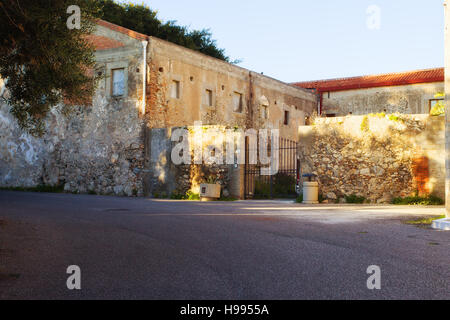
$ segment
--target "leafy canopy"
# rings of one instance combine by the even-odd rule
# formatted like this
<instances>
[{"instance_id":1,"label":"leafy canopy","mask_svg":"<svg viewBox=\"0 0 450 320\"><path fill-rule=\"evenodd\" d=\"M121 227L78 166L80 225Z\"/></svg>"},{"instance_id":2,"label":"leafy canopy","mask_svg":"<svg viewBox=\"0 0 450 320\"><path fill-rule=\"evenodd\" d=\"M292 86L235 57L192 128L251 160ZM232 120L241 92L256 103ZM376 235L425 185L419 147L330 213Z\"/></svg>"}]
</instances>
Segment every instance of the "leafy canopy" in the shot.
<instances>
[{"instance_id":1,"label":"leafy canopy","mask_svg":"<svg viewBox=\"0 0 450 320\"><path fill-rule=\"evenodd\" d=\"M21 128L34 135L41 135L44 131L44 120L50 109L59 103L65 102L63 111L70 112L72 106L85 104L91 99L95 89L95 76L91 71L95 66L94 48L85 38L94 31L96 18L100 18L144 34L158 37L222 60L230 62L223 49L218 48L208 29L191 31L186 27L176 25L176 21L160 22L156 12L144 5L120 4L110 0L0 0L0 7L0 76L9 92L2 97L11 107L11 112L16 118ZM80 29L69 29L66 22L72 13L67 13L68 6L77 5L81 10Z\"/></svg>"},{"instance_id":2,"label":"leafy canopy","mask_svg":"<svg viewBox=\"0 0 450 320\"><path fill-rule=\"evenodd\" d=\"M117 3L112 0L99 0L101 8L101 18L107 21L146 35L154 36L161 39L166 40L185 47L228 62L235 63L239 63L239 60L231 61L229 57L225 55L225 50L217 47L216 41L212 39L212 35L209 29L197 30L190 30L185 26L178 26L175 21L168 21L163 23L157 16L157 12L152 10L144 4L139 5L131 3Z\"/></svg>"},{"instance_id":3,"label":"leafy canopy","mask_svg":"<svg viewBox=\"0 0 450 320\"><path fill-rule=\"evenodd\" d=\"M12 114L17 118L19 125L30 133L36 135L42 134L44 130L43 120L50 109L61 101L71 102L66 106L82 104L91 96L94 90L93 79L88 70L92 69L95 63L94 56L94 49L85 39L84 35L92 33L94 26L94 17L99 14L98 5L95 1L85 0L1 0L0 5L0 20L2 24L0 31L0 77L5 80L9 94L2 98L10 105ZM66 11L70 5L78 5L81 10L81 29L68 29L66 20L71 16Z\"/></svg>"}]
</instances>

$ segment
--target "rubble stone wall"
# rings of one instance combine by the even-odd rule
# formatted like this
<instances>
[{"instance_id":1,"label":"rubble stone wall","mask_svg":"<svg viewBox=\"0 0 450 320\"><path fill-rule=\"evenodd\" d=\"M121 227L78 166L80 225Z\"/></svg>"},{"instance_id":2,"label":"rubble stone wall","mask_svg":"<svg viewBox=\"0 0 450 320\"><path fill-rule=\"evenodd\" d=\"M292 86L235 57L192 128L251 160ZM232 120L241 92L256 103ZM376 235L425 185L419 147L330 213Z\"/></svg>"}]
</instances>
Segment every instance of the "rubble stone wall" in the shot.
<instances>
[{"instance_id":1,"label":"rubble stone wall","mask_svg":"<svg viewBox=\"0 0 450 320\"><path fill-rule=\"evenodd\" d=\"M342 201L346 195L355 195L362 196L372 203L389 203L395 197L423 194L433 194L443 198L445 194L445 146L444 117L434 117L426 115L386 115L381 113L364 116L351 116L336 118L317 118L313 126L300 126L299 149L302 173L316 173L320 186L320 192L329 202Z\"/></svg>"},{"instance_id":2,"label":"rubble stone wall","mask_svg":"<svg viewBox=\"0 0 450 320\"><path fill-rule=\"evenodd\" d=\"M143 123L139 118L135 101L108 101L100 94L96 96L92 106L79 107L67 117L62 114L59 107L55 107L50 113L46 121L47 132L41 137L33 137L21 130L6 104L0 104L0 187L33 187L41 185L63 186L65 191L77 193L90 193L133 196L143 194L142 182L137 169L142 168L144 164Z\"/></svg>"}]
</instances>

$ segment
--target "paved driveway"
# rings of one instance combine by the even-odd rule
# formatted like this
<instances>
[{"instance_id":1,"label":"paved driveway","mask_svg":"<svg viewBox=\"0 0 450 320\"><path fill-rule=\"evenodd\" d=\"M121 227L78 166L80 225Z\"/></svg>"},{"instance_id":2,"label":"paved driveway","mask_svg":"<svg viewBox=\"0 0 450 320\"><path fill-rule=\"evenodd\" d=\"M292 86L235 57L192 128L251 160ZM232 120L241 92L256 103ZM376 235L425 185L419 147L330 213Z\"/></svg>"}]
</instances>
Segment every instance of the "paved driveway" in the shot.
<instances>
[{"instance_id":1,"label":"paved driveway","mask_svg":"<svg viewBox=\"0 0 450 320\"><path fill-rule=\"evenodd\" d=\"M0 299L56 298L71 299L89 298L136 299L389 299L393 298L432 299L450 299L450 233L406 225L400 221L415 216L443 214L443 208L375 206L306 206L283 201L248 201L216 203L181 202L77 195L25 193L0 191ZM77 264L81 269L81 291L69 291L66 287L66 267ZM367 267L374 264L381 268L382 290L367 290Z\"/></svg>"}]
</instances>

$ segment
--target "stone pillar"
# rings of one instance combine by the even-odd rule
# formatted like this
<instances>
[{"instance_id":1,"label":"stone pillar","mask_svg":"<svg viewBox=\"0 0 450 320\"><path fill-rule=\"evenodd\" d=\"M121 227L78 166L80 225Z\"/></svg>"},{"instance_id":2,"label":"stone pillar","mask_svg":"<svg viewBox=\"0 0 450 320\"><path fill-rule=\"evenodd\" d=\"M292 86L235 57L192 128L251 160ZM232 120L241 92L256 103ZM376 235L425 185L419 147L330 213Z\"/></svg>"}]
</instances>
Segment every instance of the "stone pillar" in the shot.
<instances>
[{"instance_id":1,"label":"stone pillar","mask_svg":"<svg viewBox=\"0 0 450 320\"><path fill-rule=\"evenodd\" d=\"M447 218L450 218L450 114L449 110L450 106L450 28L450 0L444 0L445 22L445 28L444 32L445 44L445 120L445 137L446 141L445 145L446 179L446 185L445 189L446 199L446 210Z\"/></svg>"}]
</instances>

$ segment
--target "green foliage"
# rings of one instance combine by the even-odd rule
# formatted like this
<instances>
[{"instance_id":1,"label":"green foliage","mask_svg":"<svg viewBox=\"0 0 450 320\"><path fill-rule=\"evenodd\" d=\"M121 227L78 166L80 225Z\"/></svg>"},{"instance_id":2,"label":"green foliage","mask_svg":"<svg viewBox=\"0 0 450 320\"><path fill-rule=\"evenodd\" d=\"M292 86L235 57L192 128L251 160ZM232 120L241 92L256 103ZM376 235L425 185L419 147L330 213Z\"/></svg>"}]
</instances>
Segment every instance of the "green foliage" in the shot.
<instances>
[{"instance_id":1,"label":"green foliage","mask_svg":"<svg viewBox=\"0 0 450 320\"><path fill-rule=\"evenodd\" d=\"M431 116L439 116L445 113L445 103L442 101L437 101L437 103L431 108L430 113Z\"/></svg>"},{"instance_id":2,"label":"green foliage","mask_svg":"<svg viewBox=\"0 0 450 320\"><path fill-rule=\"evenodd\" d=\"M62 185L50 186L52 185L46 185L42 184L34 187L0 187L0 190L16 191L27 192L33 192L52 193L63 193L64 191L64 186Z\"/></svg>"},{"instance_id":3,"label":"green foliage","mask_svg":"<svg viewBox=\"0 0 450 320\"><path fill-rule=\"evenodd\" d=\"M185 194L173 193L170 197L170 199L175 200L183 200L196 201L200 200L200 195L191 191L189 191Z\"/></svg>"},{"instance_id":4,"label":"green foliage","mask_svg":"<svg viewBox=\"0 0 450 320\"><path fill-rule=\"evenodd\" d=\"M296 179L293 175L289 175L284 173L279 173L274 176L273 192L275 195L286 196L291 195L295 195L296 193L295 191Z\"/></svg>"},{"instance_id":5,"label":"green foliage","mask_svg":"<svg viewBox=\"0 0 450 320\"><path fill-rule=\"evenodd\" d=\"M94 49L86 40L85 36L92 33L95 25L94 18L98 13L98 1L86 0L2 0L0 4L0 20L2 24L0 31L0 77L6 80L6 87L9 92L5 100L11 107L11 112L18 121L19 126L34 135L41 136L45 129L43 120L51 108L61 102L66 101L68 106L66 112L70 111L70 106L85 104L91 98L95 88L94 78L86 72L92 69L95 63L94 54ZM65 12L70 5L78 5L81 10L81 29L68 30L67 21L70 15Z\"/></svg>"},{"instance_id":6,"label":"green foliage","mask_svg":"<svg viewBox=\"0 0 450 320\"><path fill-rule=\"evenodd\" d=\"M255 179L254 196L254 197L260 199L269 198L270 196L270 185L269 183L259 179L257 179L256 181Z\"/></svg>"},{"instance_id":7,"label":"green foliage","mask_svg":"<svg viewBox=\"0 0 450 320\"><path fill-rule=\"evenodd\" d=\"M390 115L389 116L389 120L399 122L397 121L402 121L402 120L399 116L392 114Z\"/></svg>"},{"instance_id":8,"label":"green foliage","mask_svg":"<svg viewBox=\"0 0 450 320\"><path fill-rule=\"evenodd\" d=\"M172 193L170 197L171 200L184 200L184 198L185 196L181 194L177 193Z\"/></svg>"},{"instance_id":9,"label":"green foliage","mask_svg":"<svg viewBox=\"0 0 450 320\"><path fill-rule=\"evenodd\" d=\"M225 50L217 47L216 41L212 39L212 35L209 29L197 30L191 30L187 27L177 25L175 21L162 22L157 16L157 11L154 11L144 4L139 5L131 3L118 3L112 0L98 0L101 7L101 18L112 23L114 23L137 32L157 37L216 58L233 63L240 63L237 61L230 61L229 57L225 55Z\"/></svg>"},{"instance_id":10,"label":"green foliage","mask_svg":"<svg viewBox=\"0 0 450 320\"><path fill-rule=\"evenodd\" d=\"M213 175L211 175L207 177L205 181L206 184L216 184L217 182L217 177Z\"/></svg>"},{"instance_id":11,"label":"green foliage","mask_svg":"<svg viewBox=\"0 0 450 320\"><path fill-rule=\"evenodd\" d=\"M438 102L431 108L430 113L431 116L439 116L443 114L445 114L445 104L444 100L440 101L436 101ZM434 98L439 99L441 99L445 98L445 93L443 92L439 92L435 94Z\"/></svg>"},{"instance_id":12,"label":"green foliage","mask_svg":"<svg viewBox=\"0 0 450 320\"><path fill-rule=\"evenodd\" d=\"M366 198L361 196L360 198L359 196L352 194L354 195L346 195L345 197L346 203L353 204L363 204L366 199Z\"/></svg>"},{"instance_id":13,"label":"green foliage","mask_svg":"<svg viewBox=\"0 0 450 320\"><path fill-rule=\"evenodd\" d=\"M325 200L327 199L322 195L324 194L319 193L318 198L319 203L321 203Z\"/></svg>"},{"instance_id":14,"label":"green foliage","mask_svg":"<svg viewBox=\"0 0 450 320\"><path fill-rule=\"evenodd\" d=\"M399 197L398 198L394 198L392 203L396 205L443 205L444 201L440 198L436 196L432 195L426 196L428 197L412 196L403 198Z\"/></svg>"},{"instance_id":15,"label":"green foliage","mask_svg":"<svg viewBox=\"0 0 450 320\"><path fill-rule=\"evenodd\" d=\"M191 201L199 201L200 199L200 195L196 193L191 192L193 191L188 191L186 194L186 198L184 199Z\"/></svg>"},{"instance_id":16,"label":"green foliage","mask_svg":"<svg viewBox=\"0 0 450 320\"><path fill-rule=\"evenodd\" d=\"M385 118L386 114L383 112L375 114L373 113L371 113L367 116L372 117L381 118Z\"/></svg>"},{"instance_id":17,"label":"green foliage","mask_svg":"<svg viewBox=\"0 0 450 320\"><path fill-rule=\"evenodd\" d=\"M369 119L367 115L365 116L364 116L361 123L360 128L362 132L368 132L369 130Z\"/></svg>"},{"instance_id":18,"label":"green foliage","mask_svg":"<svg viewBox=\"0 0 450 320\"><path fill-rule=\"evenodd\" d=\"M412 220L405 221L406 224L418 226L429 226L434 222L432 221L443 219L447 216L443 215L442 216L436 217L429 217L419 218Z\"/></svg>"},{"instance_id":19,"label":"green foliage","mask_svg":"<svg viewBox=\"0 0 450 320\"><path fill-rule=\"evenodd\" d=\"M221 198L216 201L225 202L231 202L238 201L238 199L233 197L224 197L222 196Z\"/></svg>"},{"instance_id":20,"label":"green foliage","mask_svg":"<svg viewBox=\"0 0 450 320\"><path fill-rule=\"evenodd\" d=\"M295 197L296 193L295 191L296 179L294 176L283 173L281 172L272 177L272 197ZM270 176L267 180L257 179L255 181L255 187L254 192L255 198L261 198L261 199L270 197Z\"/></svg>"}]
</instances>

